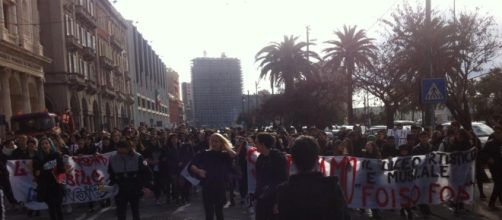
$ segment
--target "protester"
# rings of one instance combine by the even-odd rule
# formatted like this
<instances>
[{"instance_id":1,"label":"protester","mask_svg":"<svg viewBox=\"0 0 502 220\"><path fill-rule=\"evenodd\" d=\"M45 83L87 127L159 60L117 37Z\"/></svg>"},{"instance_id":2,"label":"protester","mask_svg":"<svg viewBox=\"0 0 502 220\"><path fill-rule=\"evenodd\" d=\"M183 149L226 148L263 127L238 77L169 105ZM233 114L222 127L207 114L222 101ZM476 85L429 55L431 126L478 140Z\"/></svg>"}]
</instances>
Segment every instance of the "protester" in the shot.
<instances>
[{"instance_id":1,"label":"protester","mask_svg":"<svg viewBox=\"0 0 502 220\"><path fill-rule=\"evenodd\" d=\"M411 154L414 155L424 155L428 154L432 151L433 147L429 142L429 133L425 131L423 131L418 135L419 143L415 146L413 148ZM422 214L427 218L431 215L431 211L429 205L425 204L419 204L418 206Z\"/></svg>"},{"instance_id":2,"label":"protester","mask_svg":"<svg viewBox=\"0 0 502 220\"><path fill-rule=\"evenodd\" d=\"M215 215L217 220L224 220L223 211L223 206L225 203L226 198L225 193L225 182L228 174L231 168L231 158L235 157L236 153L232 148L231 142L220 134L215 133L210 136L209 143L209 150L199 153L194 159L190 167L192 172L201 179L202 193L206 220L213 220Z\"/></svg>"},{"instance_id":3,"label":"protester","mask_svg":"<svg viewBox=\"0 0 502 220\"><path fill-rule=\"evenodd\" d=\"M255 141L255 147L260 154L257 159L256 164L256 194L257 198L256 215L256 220L267 220L274 219L273 209L276 204L276 187L280 184L287 180L288 173L287 168L287 162L284 154L273 148L275 144L275 137L268 133L257 133Z\"/></svg>"},{"instance_id":4,"label":"protester","mask_svg":"<svg viewBox=\"0 0 502 220\"><path fill-rule=\"evenodd\" d=\"M12 152L12 159L24 159L28 157L27 152L27 146L28 136L24 135L19 135L17 138L16 144L17 148Z\"/></svg>"},{"instance_id":5,"label":"protester","mask_svg":"<svg viewBox=\"0 0 502 220\"><path fill-rule=\"evenodd\" d=\"M294 143L291 149L291 154L295 165L299 172L291 176L287 182L279 186L278 191L278 203L277 208L279 220L324 220L333 219L344 220L350 218L342 192L339 186L337 177L325 177L319 172L314 171L317 163L320 149L315 139L307 136L300 136Z\"/></svg>"},{"instance_id":6,"label":"protester","mask_svg":"<svg viewBox=\"0 0 502 220\"><path fill-rule=\"evenodd\" d=\"M413 214L412 209L409 204L404 205L400 210L400 215L405 218L409 219L413 219ZM406 145L401 145L398 150L398 156L407 156L411 155L411 153L409 147ZM409 196L411 195L406 195Z\"/></svg>"},{"instance_id":7,"label":"protester","mask_svg":"<svg viewBox=\"0 0 502 220\"><path fill-rule=\"evenodd\" d=\"M383 145L381 152L382 156L382 158L389 158L394 157L398 155L398 149L396 149L395 140L396 139L392 136L388 136L387 138L386 136L385 142Z\"/></svg>"},{"instance_id":8,"label":"protester","mask_svg":"<svg viewBox=\"0 0 502 220\"><path fill-rule=\"evenodd\" d=\"M180 204L178 181L180 170L179 157L178 153L179 145L178 135L172 132L168 137L166 151L164 151L167 164L167 176L165 179L167 180L166 184L167 190L167 203L171 203L169 202L172 201L176 204Z\"/></svg>"},{"instance_id":9,"label":"protester","mask_svg":"<svg viewBox=\"0 0 502 220\"><path fill-rule=\"evenodd\" d=\"M247 159L248 143L245 138L242 135L237 138L238 149L237 150L238 157L237 155L237 160L240 171L239 187L239 191L241 199L241 205L244 205L244 199L247 198L248 186L247 164Z\"/></svg>"},{"instance_id":10,"label":"protester","mask_svg":"<svg viewBox=\"0 0 502 220\"><path fill-rule=\"evenodd\" d=\"M195 154L192 141L190 139L186 134L182 134L181 142L178 153L178 160L179 158L178 164L179 172L181 172L190 162L190 161L194 158ZM188 203L190 200L190 188L192 187L191 183L186 180L185 178L180 175L178 175L178 183L181 200L182 205L183 204Z\"/></svg>"},{"instance_id":11,"label":"protester","mask_svg":"<svg viewBox=\"0 0 502 220\"><path fill-rule=\"evenodd\" d=\"M63 162L62 155L58 153L51 139L47 138L42 138L40 141L39 151L33 163L33 170L37 185L37 190L38 200L46 203L48 207L51 220L62 220L63 216L61 208L64 195L64 187L63 183L65 180L65 168Z\"/></svg>"},{"instance_id":12,"label":"protester","mask_svg":"<svg viewBox=\"0 0 502 220\"><path fill-rule=\"evenodd\" d=\"M158 139L153 135L151 138L142 143L146 146L143 156L147 161L149 166L153 173L153 188L157 206L158 205L161 204L160 198L163 187L163 183L161 178L160 167L159 165L162 151Z\"/></svg>"},{"instance_id":13,"label":"protester","mask_svg":"<svg viewBox=\"0 0 502 220\"><path fill-rule=\"evenodd\" d=\"M117 185L119 190L117 196L115 197L117 208L117 214L118 220L126 220L127 205L130 203L133 220L140 220L139 209L139 200L144 194L149 195L152 187L152 175L147 163L140 154L134 151L132 146L127 141L121 141L116 144L117 150L117 154L110 157L109 167L108 171L110 177L110 181L109 185Z\"/></svg>"},{"instance_id":14,"label":"protester","mask_svg":"<svg viewBox=\"0 0 502 220\"><path fill-rule=\"evenodd\" d=\"M376 159L382 159L381 154L378 149L378 147L375 142L371 141L370 141L366 143L365 150L363 154L364 159L365 158ZM371 209L372 217L376 219L381 219L380 212L380 210L378 209Z\"/></svg>"},{"instance_id":15,"label":"protester","mask_svg":"<svg viewBox=\"0 0 502 220\"><path fill-rule=\"evenodd\" d=\"M490 209L496 211L500 210L496 205L496 201L497 197L502 205L502 126L497 124L494 128L494 132L491 139L487 142L484 148L482 153L484 158L487 162L489 168L492 175L493 183L494 185L492 193L489 200L489 205Z\"/></svg>"},{"instance_id":16,"label":"protester","mask_svg":"<svg viewBox=\"0 0 502 220\"><path fill-rule=\"evenodd\" d=\"M0 159L2 166L0 169L4 170L2 173L8 174L6 167L7 161L8 160L12 159L12 154L17 147L14 140L11 136L10 138L5 141L2 147L2 151L0 154ZM14 197L12 190L11 184L9 180L9 175L3 175L5 176L0 176L0 183L2 186L3 192L3 196L8 200L11 205L16 206L17 206L18 202Z\"/></svg>"}]
</instances>

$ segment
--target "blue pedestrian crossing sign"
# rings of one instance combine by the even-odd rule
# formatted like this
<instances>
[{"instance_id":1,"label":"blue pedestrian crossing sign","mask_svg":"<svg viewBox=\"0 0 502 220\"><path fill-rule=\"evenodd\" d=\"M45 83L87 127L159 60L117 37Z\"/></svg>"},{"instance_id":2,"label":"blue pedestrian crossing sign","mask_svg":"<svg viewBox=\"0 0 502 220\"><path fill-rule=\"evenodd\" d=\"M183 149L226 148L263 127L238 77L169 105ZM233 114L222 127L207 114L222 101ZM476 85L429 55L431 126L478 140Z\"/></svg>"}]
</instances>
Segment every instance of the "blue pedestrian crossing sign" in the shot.
<instances>
[{"instance_id":1,"label":"blue pedestrian crossing sign","mask_svg":"<svg viewBox=\"0 0 502 220\"><path fill-rule=\"evenodd\" d=\"M423 104L438 104L445 103L447 98L447 92L446 83L445 79L437 78L433 78L435 79L423 79L422 82L421 95L421 99Z\"/></svg>"}]
</instances>

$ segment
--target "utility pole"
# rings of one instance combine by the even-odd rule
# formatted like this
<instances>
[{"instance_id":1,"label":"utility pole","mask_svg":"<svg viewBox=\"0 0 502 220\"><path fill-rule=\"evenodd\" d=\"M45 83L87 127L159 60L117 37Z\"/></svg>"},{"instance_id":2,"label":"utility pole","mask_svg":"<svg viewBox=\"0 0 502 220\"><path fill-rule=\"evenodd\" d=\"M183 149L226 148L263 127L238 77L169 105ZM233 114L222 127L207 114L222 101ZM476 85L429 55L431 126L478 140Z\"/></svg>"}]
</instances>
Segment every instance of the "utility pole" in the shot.
<instances>
[{"instance_id":1,"label":"utility pole","mask_svg":"<svg viewBox=\"0 0 502 220\"><path fill-rule=\"evenodd\" d=\"M426 25L426 33L428 33L427 43L428 51L427 59L427 63L429 70L429 78L433 78L432 56L432 39L430 38L430 34L433 30L432 31L431 18L431 0L426 0L426 21L425 19ZM425 126L431 130L428 131L432 132L434 128L435 124L435 104L427 104L427 108L425 114Z\"/></svg>"},{"instance_id":2,"label":"utility pole","mask_svg":"<svg viewBox=\"0 0 502 220\"><path fill-rule=\"evenodd\" d=\"M247 91L247 110L249 114L250 112L250 93L248 89Z\"/></svg>"}]
</instances>

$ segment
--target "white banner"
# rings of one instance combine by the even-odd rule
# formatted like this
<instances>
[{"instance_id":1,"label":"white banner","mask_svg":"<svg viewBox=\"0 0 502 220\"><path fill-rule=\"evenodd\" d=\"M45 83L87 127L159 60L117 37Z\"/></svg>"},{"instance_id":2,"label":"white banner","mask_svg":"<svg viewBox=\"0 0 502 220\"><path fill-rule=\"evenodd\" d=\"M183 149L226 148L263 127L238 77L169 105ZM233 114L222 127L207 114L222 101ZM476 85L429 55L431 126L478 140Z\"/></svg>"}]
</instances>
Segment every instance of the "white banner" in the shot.
<instances>
[{"instance_id":1,"label":"white banner","mask_svg":"<svg viewBox=\"0 0 502 220\"><path fill-rule=\"evenodd\" d=\"M106 199L115 196L118 190L115 186L110 190L107 186L105 190L99 191L99 185L102 184L108 185L109 181L108 169L109 159L115 152L97 155L72 157L65 156L63 159L67 171L65 189L65 196L63 200L63 204L80 203L84 203ZM24 204L28 209L36 210L47 209L46 203L37 202L37 195L36 191L37 187L33 174L32 160L9 160L7 163L7 168L9 172L9 177L12 187L13 193L16 199Z\"/></svg>"},{"instance_id":2,"label":"white banner","mask_svg":"<svg viewBox=\"0 0 502 220\"><path fill-rule=\"evenodd\" d=\"M368 208L391 209L413 206L417 204L439 204L449 201L455 201L469 203L473 203L475 177L474 172L474 167L477 151L473 149L468 151L451 153L441 152L433 152L427 155L422 155L403 157L396 157L389 159L371 159L346 156L320 156L317 170L327 176L338 176L341 188L346 198L349 208ZM256 184L255 171L255 163L259 153L252 147L248 152L248 185L249 193L254 193ZM296 170L292 163L291 157L287 154L289 174L295 174Z\"/></svg>"}]
</instances>

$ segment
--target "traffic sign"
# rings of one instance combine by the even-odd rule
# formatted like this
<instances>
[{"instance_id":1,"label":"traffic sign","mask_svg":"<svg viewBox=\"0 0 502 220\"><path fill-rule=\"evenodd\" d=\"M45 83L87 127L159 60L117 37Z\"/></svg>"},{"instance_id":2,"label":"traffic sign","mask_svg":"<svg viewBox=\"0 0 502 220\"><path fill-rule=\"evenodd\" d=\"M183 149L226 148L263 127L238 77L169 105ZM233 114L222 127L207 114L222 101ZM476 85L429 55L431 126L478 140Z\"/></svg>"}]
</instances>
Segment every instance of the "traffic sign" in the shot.
<instances>
[{"instance_id":1,"label":"traffic sign","mask_svg":"<svg viewBox=\"0 0 502 220\"><path fill-rule=\"evenodd\" d=\"M421 94L421 99L423 104L436 104L445 103L447 98L447 92L446 83L445 79L439 78L432 78L430 79L423 79L422 81Z\"/></svg>"}]
</instances>

